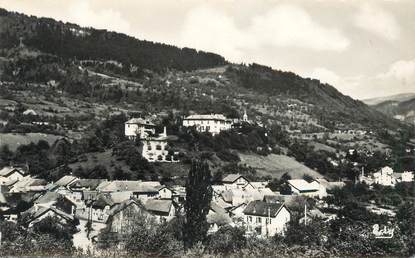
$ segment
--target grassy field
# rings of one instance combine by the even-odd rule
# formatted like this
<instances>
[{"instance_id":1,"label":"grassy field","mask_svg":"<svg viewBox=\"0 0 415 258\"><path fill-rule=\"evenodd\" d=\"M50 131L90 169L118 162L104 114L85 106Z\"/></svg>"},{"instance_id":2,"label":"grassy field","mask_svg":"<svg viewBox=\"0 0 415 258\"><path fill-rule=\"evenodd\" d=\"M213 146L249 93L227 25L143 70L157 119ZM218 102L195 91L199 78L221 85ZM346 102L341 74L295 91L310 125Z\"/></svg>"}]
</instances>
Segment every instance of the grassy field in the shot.
<instances>
[{"instance_id":1,"label":"grassy field","mask_svg":"<svg viewBox=\"0 0 415 258\"><path fill-rule=\"evenodd\" d=\"M10 150L15 151L19 145L26 145L32 142L35 143L40 142L38 141L43 140L47 141L51 146L57 139L62 138L62 136L52 135L51 134L35 133L18 134L12 133L4 133L0 134L0 146L7 145L9 146Z\"/></svg>"},{"instance_id":2,"label":"grassy field","mask_svg":"<svg viewBox=\"0 0 415 258\"><path fill-rule=\"evenodd\" d=\"M283 155L271 154L267 156L262 156L255 154L244 154L240 153L239 156L241 160L240 164L245 164L252 167L256 169L259 175L266 176L264 175L269 175L275 178L281 177L284 173L288 172L288 173L293 179L298 178L302 178L304 174L310 175L315 178L324 176L315 171L298 162L293 158Z\"/></svg>"},{"instance_id":3,"label":"grassy field","mask_svg":"<svg viewBox=\"0 0 415 258\"><path fill-rule=\"evenodd\" d=\"M315 151L326 151L332 153L336 153L336 149L327 145L319 143L320 142L310 142L309 145L313 146Z\"/></svg>"},{"instance_id":4,"label":"grassy field","mask_svg":"<svg viewBox=\"0 0 415 258\"><path fill-rule=\"evenodd\" d=\"M124 171L128 171L130 170L127 164L123 161L121 161L117 160L115 156L112 156L112 150L106 150L108 151L101 152L97 152L89 153L85 154L86 158L86 160L73 163L69 165L73 170L78 169L76 168L81 167L87 170L93 168L98 165L102 165L102 166L106 167L107 171L112 170L115 165L121 167Z\"/></svg>"}]
</instances>

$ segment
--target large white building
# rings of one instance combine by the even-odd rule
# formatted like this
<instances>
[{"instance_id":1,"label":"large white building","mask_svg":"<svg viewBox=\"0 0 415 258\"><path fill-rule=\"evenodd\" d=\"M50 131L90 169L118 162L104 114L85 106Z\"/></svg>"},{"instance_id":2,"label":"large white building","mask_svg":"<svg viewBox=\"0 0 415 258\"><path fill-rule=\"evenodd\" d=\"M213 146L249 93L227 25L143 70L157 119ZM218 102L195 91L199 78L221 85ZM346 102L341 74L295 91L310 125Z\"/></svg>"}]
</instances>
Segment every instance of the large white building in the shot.
<instances>
[{"instance_id":1,"label":"large white building","mask_svg":"<svg viewBox=\"0 0 415 258\"><path fill-rule=\"evenodd\" d=\"M140 118L133 118L125 122L125 136L126 136L130 139L134 139L138 137L140 139L150 136L155 134L155 130L156 126L150 121L146 119Z\"/></svg>"},{"instance_id":2,"label":"large white building","mask_svg":"<svg viewBox=\"0 0 415 258\"><path fill-rule=\"evenodd\" d=\"M414 176L413 172L405 171L401 173L395 173L391 167L387 166L383 167L383 168L376 172L371 175L365 176L363 170L359 178L359 182L369 184L367 185L377 184L385 186L390 186L395 187L396 183L405 182L410 182L414 181Z\"/></svg>"},{"instance_id":3,"label":"large white building","mask_svg":"<svg viewBox=\"0 0 415 258\"><path fill-rule=\"evenodd\" d=\"M141 139L140 151L142 156L150 162L179 162L178 155L179 153L172 150L169 145L169 141L174 140L172 136L167 136L166 129L164 127L164 132L160 134L156 137L146 137Z\"/></svg>"},{"instance_id":4,"label":"large white building","mask_svg":"<svg viewBox=\"0 0 415 258\"><path fill-rule=\"evenodd\" d=\"M222 131L231 129L232 125L232 121L221 114L210 114L208 115L191 115L184 118L183 122L183 126L187 127L191 127L194 126L198 132L209 132L213 135L218 134Z\"/></svg>"},{"instance_id":5,"label":"large white building","mask_svg":"<svg viewBox=\"0 0 415 258\"><path fill-rule=\"evenodd\" d=\"M393 170L391 167L385 166L387 167L384 167L380 170L379 171L374 173L373 175L374 183L377 184L387 186L393 186L396 184L396 180L393 176L394 171Z\"/></svg>"}]
</instances>

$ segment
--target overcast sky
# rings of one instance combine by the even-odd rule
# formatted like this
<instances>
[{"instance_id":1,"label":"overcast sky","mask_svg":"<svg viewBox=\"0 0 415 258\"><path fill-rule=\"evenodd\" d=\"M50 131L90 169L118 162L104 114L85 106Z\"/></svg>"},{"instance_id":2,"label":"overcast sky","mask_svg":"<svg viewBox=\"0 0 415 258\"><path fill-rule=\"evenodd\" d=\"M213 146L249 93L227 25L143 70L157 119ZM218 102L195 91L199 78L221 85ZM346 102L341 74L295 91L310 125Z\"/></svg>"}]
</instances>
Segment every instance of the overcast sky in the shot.
<instances>
[{"instance_id":1,"label":"overcast sky","mask_svg":"<svg viewBox=\"0 0 415 258\"><path fill-rule=\"evenodd\" d=\"M110 0L0 0L0 6L7 9L37 16L51 17L59 20L126 33L142 39L172 44L182 47L186 46L221 54L229 61L246 63L255 62L270 66L276 69L292 71L302 76L316 78L333 85L345 94L361 99L415 91L415 0Z\"/></svg>"}]
</instances>

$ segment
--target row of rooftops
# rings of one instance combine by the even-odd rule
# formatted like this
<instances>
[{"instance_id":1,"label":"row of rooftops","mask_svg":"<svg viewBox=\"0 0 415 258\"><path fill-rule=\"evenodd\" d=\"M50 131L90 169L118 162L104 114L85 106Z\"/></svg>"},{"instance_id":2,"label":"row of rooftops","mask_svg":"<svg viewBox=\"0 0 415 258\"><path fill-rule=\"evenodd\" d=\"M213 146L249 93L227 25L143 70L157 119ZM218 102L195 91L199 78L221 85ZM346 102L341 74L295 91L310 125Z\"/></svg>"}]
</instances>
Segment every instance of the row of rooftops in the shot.
<instances>
[{"instance_id":1,"label":"row of rooftops","mask_svg":"<svg viewBox=\"0 0 415 258\"><path fill-rule=\"evenodd\" d=\"M193 114L195 115L190 115L184 118L184 120L204 120L223 121L232 121L222 114ZM134 124L147 126L152 127L156 127L156 124L155 124L148 119L143 118L139 117L141 118L132 118L125 122L125 124Z\"/></svg>"},{"instance_id":2,"label":"row of rooftops","mask_svg":"<svg viewBox=\"0 0 415 258\"><path fill-rule=\"evenodd\" d=\"M53 184L55 188L60 186L67 187L71 189L87 189L91 191L108 192L135 192L146 193L157 192L165 186L161 185L159 181L127 181L119 180L109 181L105 179L79 179L73 176L69 175L63 177Z\"/></svg>"}]
</instances>

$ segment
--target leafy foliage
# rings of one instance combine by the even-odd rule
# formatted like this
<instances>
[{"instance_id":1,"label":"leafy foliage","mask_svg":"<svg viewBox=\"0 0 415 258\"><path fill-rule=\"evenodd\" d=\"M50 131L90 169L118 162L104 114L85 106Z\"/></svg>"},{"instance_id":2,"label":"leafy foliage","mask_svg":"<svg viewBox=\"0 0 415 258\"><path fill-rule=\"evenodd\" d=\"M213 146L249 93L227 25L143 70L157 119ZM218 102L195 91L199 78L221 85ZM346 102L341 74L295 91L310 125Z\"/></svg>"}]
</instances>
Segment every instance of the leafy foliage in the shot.
<instances>
[{"instance_id":1,"label":"leafy foliage","mask_svg":"<svg viewBox=\"0 0 415 258\"><path fill-rule=\"evenodd\" d=\"M207 219L206 218L210 208L210 204L212 197L211 176L208 164L206 162L193 160L186 184L186 199L184 208L186 216L186 221L184 227L184 233L185 247L188 248L199 242L203 242L205 240L208 229Z\"/></svg>"}]
</instances>

